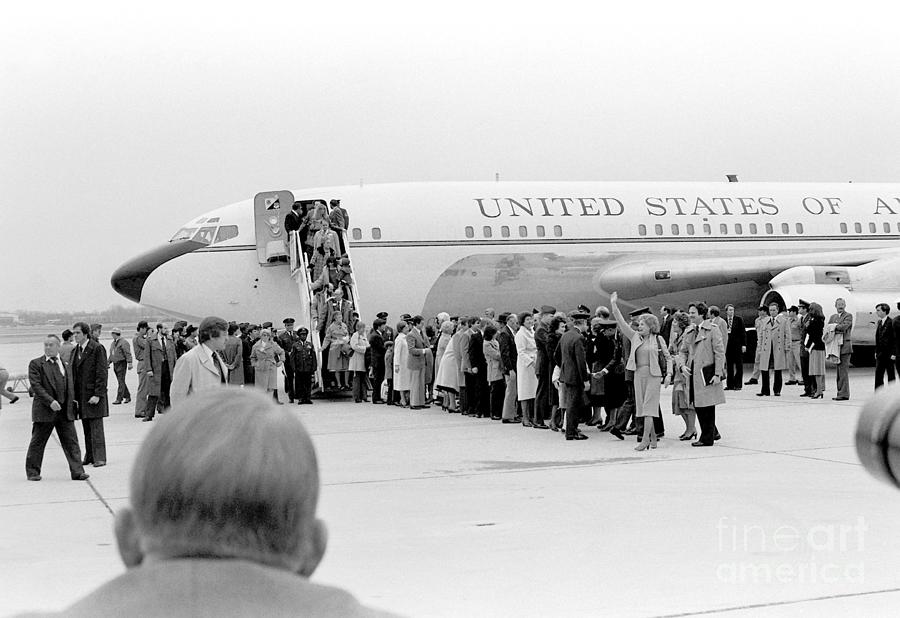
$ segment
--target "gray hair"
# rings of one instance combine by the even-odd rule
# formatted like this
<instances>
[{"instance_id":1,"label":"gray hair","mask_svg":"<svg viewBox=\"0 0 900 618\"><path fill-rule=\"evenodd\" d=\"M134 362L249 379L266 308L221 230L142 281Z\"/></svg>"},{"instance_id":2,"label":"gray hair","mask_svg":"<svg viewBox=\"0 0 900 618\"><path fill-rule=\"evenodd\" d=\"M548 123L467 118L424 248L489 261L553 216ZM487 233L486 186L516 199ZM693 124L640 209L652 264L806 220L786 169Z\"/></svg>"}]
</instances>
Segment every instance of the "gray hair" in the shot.
<instances>
[{"instance_id":1,"label":"gray hair","mask_svg":"<svg viewBox=\"0 0 900 618\"><path fill-rule=\"evenodd\" d=\"M247 560L279 567L290 567L311 540L319 489L318 467L312 441L297 416L274 405L271 398L250 390L226 388L192 395L174 406L146 437L136 457L130 478L130 496L143 553L170 557L205 555Z\"/></svg>"}]
</instances>

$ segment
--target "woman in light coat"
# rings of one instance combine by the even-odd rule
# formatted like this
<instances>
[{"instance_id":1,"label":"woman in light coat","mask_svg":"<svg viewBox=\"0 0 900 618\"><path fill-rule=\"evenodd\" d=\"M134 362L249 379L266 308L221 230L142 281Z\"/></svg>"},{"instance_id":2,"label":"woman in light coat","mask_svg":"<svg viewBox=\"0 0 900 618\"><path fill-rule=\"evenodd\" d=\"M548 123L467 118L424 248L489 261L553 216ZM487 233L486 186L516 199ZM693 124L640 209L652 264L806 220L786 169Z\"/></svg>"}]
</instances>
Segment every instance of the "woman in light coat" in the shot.
<instances>
[{"instance_id":1,"label":"woman in light coat","mask_svg":"<svg viewBox=\"0 0 900 618\"><path fill-rule=\"evenodd\" d=\"M786 355L791 351L791 342L789 326L786 320L779 317L780 308L777 303L773 302L768 305L769 316L761 320L757 333L758 337L758 350L759 366L761 373L761 390L756 396L770 396L770 373L774 370L774 396L780 396L782 388L782 371L787 368L786 361Z\"/></svg>"},{"instance_id":2,"label":"woman in light coat","mask_svg":"<svg viewBox=\"0 0 900 618\"><path fill-rule=\"evenodd\" d=\"M534 321L531 312L524 312L519 315L520 326L514 337L517 352L516 373L517 398L521 406L524 426L544 425L543 420L534 419L534 401L536 396L537 382L537 376L535 370L535 364L537 357L537 348L534 337L533 326Z\"/></svg>"},{"instance_id":3,"label":"woman in light coat","mask_svg":"<svg viewBox=\"0 0 900 618\"><path fill-rule=\"evenodd\" d=\"M633 330L617 306L617 292L612 292L610 299L612 311L621 332L632 343L625 370L634 371L635 417L644 417L642 438L635 450L641 451L657 447L654 418L659 415L660 392L662 384L668 385L671 381L673 362L663 338L659 334L660 328L658 318L650 313L638 316L638 331Z\"/></svg>"},{"instance_id":4,"label":"woman in light coat","mask_svg":"<svg viewBox=\"0 0 900 618\"><path fill-rule=\"evenodd\" d=\"M347 325L344 323L342 313L338 311L333 314L331 323L326 330L323 346L328 348L328 364L327 369L335 373L339 390L350 390L349 369L349 354L345 347L349 344L350 337Z\"/></svg>"},{"instance_id":5,"label":"woman in light coat","mask_svg":"<svg viewBox=\"0 0 900 618\"><path fill-rule=\"evenodd\" d=\"M696 425L696 413L692 404L689 400L689 393L688 378L679 370L673 372L673 389L671 402L673 414L681 416L685 423L685 430L678 439L682 441L694 440L697 436ZM671 343L669 349L671 354L677 355L679 349L685 333L690 325L690 317L681 311L674 314L670 339Z\"/></svg>"},{"instance_id":6,"label":"woman in light coat","mask_svg":"<svg viewBox=\"0 0 900 618\"><path fill-rule=\"evenodd\" d=\"M255 372L255 386L274 396L274 391L278 388L277 381L277 367L283 366L284 353L280 346L272 340L271 329L261 329L260 338L252 347L250 360Z\"/></svg>"},{"instance_id":7,"label":"woman in light coat","mask_svg":"<svg viewBox=\"0 0 900 618\"><path fill-rule=\"evenodd\" d=\"M442 402L442 409L449 412L455 410L455 400L458 389L458 361L456 357L456 351L452 343L454 328L453 322L446 321L441 324L441 335L438 342L435 365L435 390L441 393Z\"/></svg>"},{"instance_id":8,"label":"woman in light coat","mask_svg":"<svg viewBox=\"0 0 900 618\"><path fill-rule=\"evenodd\" d=\"M406 335L409 328L408 322L400 321L397 326L397 330L398 334L395 340L394 345L393 365L394 383L393 385L394 391L400 393L400 405L403 407L409 407L409 394L412 378L410 369L408 367L408 345L406 339Z\"/></svg>"},{"instance_id":9,"label":"woman in light coat","mask_svg":"<svg viewBox=\"0 0 900 618\"><path fill-rule=\"evenodd\" d=\"M359 403L363 401L367 401L366 374L366 370L365 355L370 345L366 333L366 325L360 320L356 325L356 329L349 342L352 352L349 362L348 370L353 373L353 393L355 402Z\"/></svg>"},{"instance_id":10,"label":"woman in light coat","mask_svg":"<svg viewBox=\"0 0 900 618\"><path fill-rule=\"evenodd\" d=\"M712 446L719 435L715 420L715 406L726 402L721 381L725 373L725 359L724 344L719 327L706 318L707 306L703 303L694 303L689 306L688 313L691 323L682 338L677 359L678 366L687 380L688 400L694 407L701 431L699 440L692 442L692 446ZM704 368L707 368L708 382L704 377Z\"/></svg>"}]
</instances>

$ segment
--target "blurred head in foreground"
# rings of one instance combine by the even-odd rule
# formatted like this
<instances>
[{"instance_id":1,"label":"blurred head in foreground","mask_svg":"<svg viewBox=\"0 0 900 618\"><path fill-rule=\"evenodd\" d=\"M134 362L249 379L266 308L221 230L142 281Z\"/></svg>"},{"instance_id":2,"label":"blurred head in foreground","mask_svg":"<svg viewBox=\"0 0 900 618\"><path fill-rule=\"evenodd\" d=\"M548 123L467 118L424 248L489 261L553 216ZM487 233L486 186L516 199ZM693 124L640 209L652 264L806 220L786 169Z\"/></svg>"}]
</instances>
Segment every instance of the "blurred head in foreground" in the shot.
<instances>
[{"instance_id":1,"label":"blurred head in foreground","mask_svg":"<svg viewBox=\"0 0 900 618\"><path fill-rule=\"evenodd\" d=\"M325 551L327 535L324 523L316 518L319 484L317 461L311 439L297 417L273 404L271 398L250 390L225 388L196 394L175 405L145 439L134 462L130 483L130 505L116 515L116 534L121 557L129 569L145 562L179 558L224 558L245 560L287 570L308 578L316 569Z\"/></svg>"}]
</instances>

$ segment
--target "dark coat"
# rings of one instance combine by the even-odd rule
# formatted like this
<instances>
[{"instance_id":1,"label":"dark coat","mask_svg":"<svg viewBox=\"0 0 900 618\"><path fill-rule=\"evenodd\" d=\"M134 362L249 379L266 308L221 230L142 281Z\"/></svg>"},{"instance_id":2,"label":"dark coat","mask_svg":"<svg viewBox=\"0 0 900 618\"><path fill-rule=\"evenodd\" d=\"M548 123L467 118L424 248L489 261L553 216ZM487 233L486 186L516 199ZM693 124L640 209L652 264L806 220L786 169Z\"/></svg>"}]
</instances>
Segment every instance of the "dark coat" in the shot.
<instances>
[{"instance_id":1,"label":"dark coat","mask_svg":"<svg viewBox=\"0 0 900 618\"><path fill-rule=\"evenodd\" d=\"M146 356L147 365L147 369L153 372L153 376L149 376L147 384L148 388L148 395L159 397L161 390L161 380L163 364L163 351L158 338L153 338L148 340ZM174 374L174 369L177 355L175 349L175 345L170 339L166 338L165 341L167 363L169 367L169 371L170 379Z\"/></svg>"},{"instance_id":2,"label":"dark coat","mask_svg":"<svg viewBox=\"0 0 900 618\"><path fill-rule=\"evenodd\" d=\"M74 350L71 364L74 383L74 401L77 407L76 414L79 418L90 419L104 418L109 415L107 392L108 369L106 352L104 347L92 339L87 340L83 354L79 353L78 345ZM93 405L89 404L89 399L95 396L99 398L98 403Z\"/></svg>"},{"instance_id":3,"label":"dark coat","mask_svg":"<svg viewBox=\"0 0 900 618\"><path fill-rule=\"evenodd\" d=\"M505 324L498 331L496 336L500 348L501 358L501 364L504 375L508 374L511 371L515 371L517 366L517 348L515 343L514 336Z\"/></svg>"},{"instance_id":4,"label":"dark coat","mask_svg":"<svg viewBox=\"0 0 900 618\"><path fill-rule=\"evenodd\" d=\"M289 371L293 369L289 353L295 342L299 341L299 337L295 331L285 330L276 337L276 341L279 345L286 353L284 361L285 370Z\"/></svg>"},{"instance_id":5,"label":"dark coat","mask_svg":"<svg viewBox=\"0 0 900 618\"><path fill-rule=\"evenodd\" d=\"M541 324L534 331L535 342L537 347L537 356L535 364L535 371L538 376L543 376L548 379L552 372L552 352L549 347L550 343L550 333L548 328Z\"/></svg>"},{"instance_id":6,"label":"dark coat","mask_svg":"<svg viewBox=\"0 0 900 618\"><path fill-rule=\"evenodd\" d=\"M892 319L894 334L895 332L895 338L896 350L895 354L900 358L900 314Z\"/></svg>"},{"instance_id":7,"label":"dark coat","mask_svg":"<svg viewBox=\"0 0 900 618\"><path fill-rule=\"evenodd\" d=\"M313 345L309 340L301 341L298 339L291 347L289 355L292 369L296 372L307 373L315 372L317 368L317 355Z\"/></svg>"},{"instance_id":8,"label":"dark coat","mask_svg":"<svg viewBox=\"0 0 900 618\"><path fill-rule=\"evenodd\" d=\"M487 369L487 362L483 348L483 335L479 330L474 330L469 339L467 352L470 366L478 369L478 375L486 379Z\"/></svg>"},{"instance_id":9,"label":"dark coat","mask_svg":"<svg viewBox=\"0 0 900 618\"><path fill-rule=\"evenodd\" d=\"M806 327L806 339L804 342L804 347L809 350L810 348L823 351L825 350L825 345L823 341L824 323L824 319L811 317L808 321Z\"/></svg>"},{"instance_id":10,"label":"dark coat","mask_svg":"<svg viewBox=\"0 0 900 618\"><path fill-rule=\"evenodd\" d=\"M888 358L896 353L897 348L896 337L892 320L888 317L885 321L879 319L876 329L876 356L880 358Z\"/></svg>"},{"instance_id":11,"label":"dark coat","mask_svg":"<svg viewBox=\"0 0 900 618\"><path fill-rule=\"evenodd\" d=\"M726 346L726 356L740 356L742 353L741 347L746 345L746 330L742 318L736 314L732 320L732 324L731 331L728 336ZM727 324L727 317L725 319Z\"/></svg>"},{"instance_id":12,"label":"dark coat","mask_svg":"<svg viewBox=\"0 0 900 618\"><path fill-rule=\"evenodd\" d=\"M385 350L384 338L382 336L377 330L373 330L370 334L369 337L371 364L375 372L384 372L385 368L384 356Z\"/></svg>"},{"instance_id":13,"label":"dark coat","mask_svg":"<svg viewBox=\"0 0 900 618\"><path fill-rule=\"evenodd\" d=\"M588 370L584 345L584 336L576 329L571 329L562 335L556 351L557 363L560 367L560 382L572 386L580 385L591 379Z\"/></svg>"},{"instance_id":14,"label":"dark coat","mask_svg":"<svg viewBox=\"0 0 900 618\"><path fill-rule=\"evenodd\" d=\"M73 403L74 399L74 385L72 371L70 365L62 360L65 370L65 378L60 374L59 369L43 355L29 362L28 374L31 387L34 392L34 397L32 403L32 422L54 422L58 420L65 420L74 421L76 417ZM63 409L58 412L53 411L50 406L53 401L57 401Z\"/></svg>"}]
</instances>

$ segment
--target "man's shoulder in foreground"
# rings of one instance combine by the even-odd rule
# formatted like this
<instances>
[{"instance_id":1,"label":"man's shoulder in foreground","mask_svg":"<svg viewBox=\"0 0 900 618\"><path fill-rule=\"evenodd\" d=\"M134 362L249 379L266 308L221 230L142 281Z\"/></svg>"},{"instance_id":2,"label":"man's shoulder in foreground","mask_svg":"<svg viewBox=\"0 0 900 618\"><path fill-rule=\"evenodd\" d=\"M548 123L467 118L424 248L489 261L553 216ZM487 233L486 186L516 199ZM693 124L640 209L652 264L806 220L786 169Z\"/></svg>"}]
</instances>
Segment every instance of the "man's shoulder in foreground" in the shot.
<instances>
[{"instance_id":1,"label":"man's shoulder in foreground","mask_svg":"<svg viewBox=\"0 0 900 618\"><path fill-rule=\"evenodd\" d=\"M395 615L361 605L351 594L338 588L318 584L283 570L239 560L195 559L165 560L131 569L97 589L73 605L58 613L23 614L21 618L35 618L43 616L94 617L98 615L175 617L182 616L295 616L388 618Z\"/></svg>"}]
</instances>

